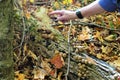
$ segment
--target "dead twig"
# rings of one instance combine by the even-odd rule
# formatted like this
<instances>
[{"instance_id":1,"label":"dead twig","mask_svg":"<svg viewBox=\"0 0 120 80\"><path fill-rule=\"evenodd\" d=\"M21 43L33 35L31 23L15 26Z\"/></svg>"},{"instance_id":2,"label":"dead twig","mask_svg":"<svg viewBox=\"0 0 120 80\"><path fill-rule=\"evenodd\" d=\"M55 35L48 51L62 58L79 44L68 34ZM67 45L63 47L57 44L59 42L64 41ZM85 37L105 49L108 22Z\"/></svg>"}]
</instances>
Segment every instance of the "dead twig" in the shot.
<instances>
[{"instance_id":1,"label":"dead twig","mask_svg":"<svg viewBox=\"0 0 120 80\"><path fill-rule=\"evenodd\" d=\"M21 8L21 14L22 18L23 30L22 36L20 44L16 47L15 46L14 50L17 48L21 47L23 44L25 36L26 29L26 25L25 20L23 13L24 13L23 8ZM16 6L19 6L21 4L17 3L16 2ZM20 9L20 8L19 7L19 9Z\"/></svg>"},{"instance_id":2,"label":"dead twig","mask_svg":"<svg viewBox=\"0 0 120 80\"><path fill-rule=\"evenodd\" d=\"M51 1L45 2L39 1L37 1L33 4L38 6L43 5L51 4Z\"/></svg>"},{"instance_id":3,"label":"dead twig","mask_svg":"<svg viewBox=\"0 0 120 80\"><path fill-rule=\"evenodd\" d=\"M70 46L70 36L72 24L72 21L70 19L70 25L68 33L68 63L66 76L66 80L69 80L67 79L70 69L70 60L71 54L70 56L71 51Z\"/></svg>"},{"instance_id":4,"label":"dead twig","mask_svg":"<svg viewBox=\"0 0 120 80\"><path fill-rule=\"evenodd\" d=\"M114 29L108 28L104 26L101 26L97 24L93 23L82 22L78 22L77 20L77 22L75 21L71 23L74 25L81 25L85 26L94 27L92 28L96 27L109 30L114 31L120 31L119 29ZM51 25L54 27L54 26L58 26L65 25L66 26L70 25L70 23L58 24L59 23Z\"/></svg>"}]
</instances>

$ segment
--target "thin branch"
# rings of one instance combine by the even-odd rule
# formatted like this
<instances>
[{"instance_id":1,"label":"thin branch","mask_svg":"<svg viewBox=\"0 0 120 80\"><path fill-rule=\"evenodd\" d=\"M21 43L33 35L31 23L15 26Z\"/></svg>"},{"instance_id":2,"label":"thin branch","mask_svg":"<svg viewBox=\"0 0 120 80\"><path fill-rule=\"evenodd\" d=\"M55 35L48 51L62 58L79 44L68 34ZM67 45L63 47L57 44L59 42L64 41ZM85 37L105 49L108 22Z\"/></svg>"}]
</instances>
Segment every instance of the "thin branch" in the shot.
<instances>
[{"instance_id":1,"label":"thin branch","mask_svg":"<svg viewBox=\"0 0 120 80\"><path fill-rule=\"evenodd\" d=\"M33 4L36 5L41 5L50 4L51 2L52 1L45 2L37 1Z\"/></svg>"},{"instance_id":2,"label":"thin branch","mask_svg":"<svg viewBox=\"0 0 120 80\"><path fill-rule=\"evenodd\" d=\"M78 22L75 21L71 23L74 25L80 25L92 27L94 28L95 27L106 29L113 31L120 31L119 29L111 29L104 26L101 26L94 23L81 22L76 21ZM71 24L69 23L66 23L62 24L54 24L51 26L55 27L53 26L59 26L63 25L67 26Z\"/></svg>"},{"instance_id":3,"label":"thin branch","mask_svg":"<svg viewBox=\"0 0 120 80\"><path fill-rule=\"evenodd\" d=\"M25 36L26 26L24 16L23 14L24 12L22 8L21 13L23 26L23 32L21 40L21 43L16 47L14 49L21 47L23 44ZM15 4L18 5L19 7L19 4Z\"/></svg>"},{"instance_id":4,"label":"thin branch","mask_svg":"<svg viewBox=\"0 0 120 80\"><path fill-rule=\"evenodd\" d=\"M70 56L71 51L70 46L70 36L72 24L72 21L70 19L70 25L68 33L68 63L66 76L66 80L69 80L67 79L70 69L70 60L71 54Z\"/></svg>"}]
</instances>

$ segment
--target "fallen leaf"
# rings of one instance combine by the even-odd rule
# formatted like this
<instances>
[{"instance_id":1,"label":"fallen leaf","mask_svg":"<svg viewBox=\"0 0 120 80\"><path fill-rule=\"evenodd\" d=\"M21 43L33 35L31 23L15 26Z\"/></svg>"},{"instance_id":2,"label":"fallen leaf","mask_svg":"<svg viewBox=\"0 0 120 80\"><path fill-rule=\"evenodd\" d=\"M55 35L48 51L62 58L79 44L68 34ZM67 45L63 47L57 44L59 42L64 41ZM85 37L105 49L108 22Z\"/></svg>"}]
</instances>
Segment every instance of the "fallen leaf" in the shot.
<instances>
[{"instance_id":1,"label":"fallen leaf","mask_svg":"<svg viewBox=\"0 0 120 80\"><path fill-rule=\"evenodd\" d=\"M59 9L60 7L60 2L56 1L55 1L53 5L55 8Z\"/></svg>"},{"instance_id":2,"label":"fallen leaf","mask_svg":"<svg viewBox=\"0 0 120 80\"><path fill-rule=\"evenodd\" d=\"M23 2L24 6L27 2L27 0L23 0L22 4Z\"/></svg>"},{"instance_id":3,"label":"fallen leaf","mask_svg":"<svg viewBox=\"0 0 120 80\"><path fill-rule=\"evenodd\" d=\"M41 65L41 67L49 73L51 71L53 70L50 68L50 63L49 65L48 61L44 60L42 60Z\"/></svg>"},{"instance_id":4,"label":"fallen leaf","mask_svg":"<svg viewBox=\"0 0 120 80\"><path fill-rule=\"evenodd\" d=\"M61 55L59 54L55 54L55 56L53 56L53 57L50 61L53 65L54 63L55 68L59 69L63 67L65 64L63 59Z\"/></svg>"},{"instance_id":5,"label":"fallen leaf","mask_svg":"<svg viewBox=\"0 0 120 80\"><path fill-rule=\"evenodd\" d=\"M81 34L79 35L78 36L78 40L81 41L87 40L91 38L90 36L92 36L88 34L84 35L86 34Z\"/></svg>"},{"instance_id":6,"label":"fallen leaf","mask_svg":"<svg viewBox=\"0 0 120 80\"><path fill-rule=\"evenodd\" d=\"M113 62L114 66L119 67L120 67L120 58L117 59L119 60L116 60Z\"/></svg>"},{"instance_id":7,"label":"fallen leaf","mask_svg":"<svg viewBox=\"0 0 120 80\"><path fill-rule=\"evenodd\" d=\"M23 48L23 52L26 53L27 49L28 51L27 47L26 43L25 43Z\"/></svg>"},{"instance_id":8,"label":"fallen leaf","mask_svg":"<svg viewBox=\"0 0 120 80\"><path fill-rule=\"evenodd\" d=\"M61 75L62 77L63 72L59 72L57 80L61 80Z\"/></svg>"},{"instance_id":9,"label":"fallen leaf","mask_svg":"<svg viewBox=\"0 0 120 80\"><path fill-rule=\"evenodd\" d=\"M31 17L30 12L26 12L25 15L27 19L30 19L30 15Z\"/></svg>"},{"instance_id":10,"label":"fallen leaf","mask_svg":"<svg viewBox=\"0 0 120 80\"><path fill-rule=\"evenodd\" d=\"M56 78L57 74L57 69L54 69L49 72L49 73L52 77Z\"/></svg>"},{"instance_id":11,"label":"fallen leaf","mask_svg":"<svg viewBox=\"0 0 120 80\"><path fill-rule=\"evenodd\" d=\"M86 26L87 27L82 28L82 32L78 35L78 40L82 40L82 41L86 40L91 39L90 29Z\"/></svg>"},{"instance_id":12,"label":"fallen leaf","mask_svg":"<svg viewBox=\"0 0 120 80\"><path fill-rule=\"evenodd\" d=\"M74 3L73 2L73 0L63 0L63 2L61 2L65 5Z\"/></svg>"},{"instance_id":13,"label":"fallen leaf","mask_svg":"<svg viewBox=\"0 0 120 80\"><path fill-rule=\"evenodd\" d=\"M108 46L103 46L101 47L102 53L108 54L114 49Z\"/></svg>"},{"instance_id":14,"label":"fallen leaf","mask_svg":"<svg viewBox=\"0 0 120 80\"><path fill-rule=\"evenodd\" d=\"M45 77L46 76L49 74L43 69L37 68L39 69L35 69L33 70L34 78L35 80L38 79L43 80Z\"/></svg>"},{"instance_id":15,"label":"fallen leaf","mask_svg":"<svg viewBox=\"0 0 120 80\"><path fill-rule=\"evenodd\" d=\"M32 3L34 3L34 0L28 0Z\"/></svg>"},{"instance_id":16,"label":"fallen leaf","mask_svg":"<svg viewBox=\"0 0 120 80\"><path fill-rule=\"evenodd\" d=\"M18 76L14 79L17 80L24 80L25 78L25 74L21 73L18 72L20 71L16 71L15 74L15 76Z\"/></svg>"},{"instance_id":17,"label":"fallen leaf","mask_svg":"<svg viewBox=\"0 0 120 80\"><path fill-rule=\"evenodd\" d=\"M102 37L100 32L98 30L95 35L93 37L98 39L99 41L103 42L104 41Z\"/></svg>"},{"instance_id":18,"label":"fallen leaf","mask_svg":"<svg viewBox=\"0 0 120 80\"><path fill-rule=\"evenodd\" d=\"M32 57L33 59L37 60L37 57L35 53L33 53L30 49L28 52L28 56Z\"/></svg>"},{"instance_id":19,"label":"fallen leaf","mask_svg":"<svg viewBox=\"0 0 120 80\"><path fill-rule=\"evenodd\" d=\"M104 40L109 41L114 41L116 37L116 35L110 35L104 38L106 39Z\"/></svg>"},{"instance_id":20,"label":"fallen leaf","mask_svg":"<svg viewBox=\"0 0 120 80\"><path fill-rule=\"evenodd\" d=\"M95 56L99 59L102 59L102 54L97 54L97 56Z\"/></svg>"}]
</instances>

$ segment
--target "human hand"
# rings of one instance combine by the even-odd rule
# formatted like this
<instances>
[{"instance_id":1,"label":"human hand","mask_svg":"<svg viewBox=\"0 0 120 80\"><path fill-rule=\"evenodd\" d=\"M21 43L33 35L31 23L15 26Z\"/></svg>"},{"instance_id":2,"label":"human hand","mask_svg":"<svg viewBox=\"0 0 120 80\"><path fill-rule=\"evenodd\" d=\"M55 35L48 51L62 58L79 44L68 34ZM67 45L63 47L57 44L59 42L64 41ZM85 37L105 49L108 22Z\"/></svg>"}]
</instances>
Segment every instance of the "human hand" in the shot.
<instances>
[{"instance_id":1,"label":"human hand","mask_svg":"<svg viewBox=\"0 0 120 80\"><path fill-rule=\"evenodd\" d=\"M62 10L58 10L54 11L48 14L51 16L52 15L57 15L56 21L57 20L58 22L58 20L63 22L71 20L78 18L76 15L76 12L74 11Z\"/></svg>"}]
</instances>

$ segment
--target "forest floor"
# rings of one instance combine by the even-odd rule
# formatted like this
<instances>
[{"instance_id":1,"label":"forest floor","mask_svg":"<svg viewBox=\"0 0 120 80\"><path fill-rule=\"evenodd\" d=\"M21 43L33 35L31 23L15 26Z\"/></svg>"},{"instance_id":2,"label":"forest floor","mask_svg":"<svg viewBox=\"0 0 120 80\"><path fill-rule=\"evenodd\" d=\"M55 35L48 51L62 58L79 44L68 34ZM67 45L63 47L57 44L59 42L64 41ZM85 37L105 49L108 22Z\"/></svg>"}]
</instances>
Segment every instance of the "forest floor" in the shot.
<instances>
[{"instance_id":1,"label":"forest floor","mask_svg":"<svg viewBox=\"0 0 120 80\"><path fill-rule=\"evenodd\" d=\"M14 26L14 44L13 42L14 50L14 62L15 76L15 80L67 80L65 79L72 80L116 80L120 74L119 75L120 69L120 14L116 12L114 13L104 13L80 20L72 20L65 23L59 21L55 21L57 15L53 16L48 16L48 15L51 11L63 9L70 10L75 10L92 2L92 0L57 0L53 1L49 0L35 0L37 1L31 0L20 0L19 2L15 2L15 12L14 17L15 21Z\"/></svg>"}]
</instances>

